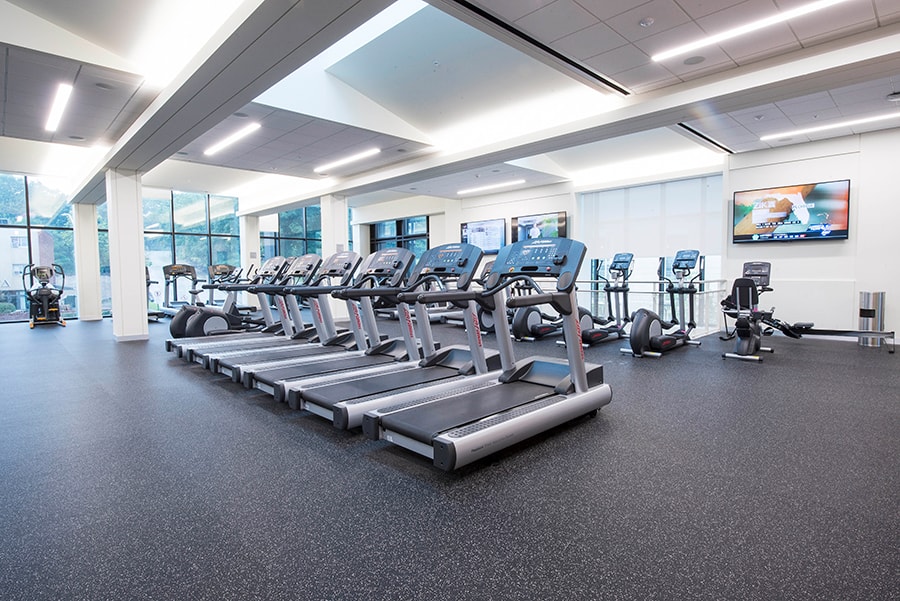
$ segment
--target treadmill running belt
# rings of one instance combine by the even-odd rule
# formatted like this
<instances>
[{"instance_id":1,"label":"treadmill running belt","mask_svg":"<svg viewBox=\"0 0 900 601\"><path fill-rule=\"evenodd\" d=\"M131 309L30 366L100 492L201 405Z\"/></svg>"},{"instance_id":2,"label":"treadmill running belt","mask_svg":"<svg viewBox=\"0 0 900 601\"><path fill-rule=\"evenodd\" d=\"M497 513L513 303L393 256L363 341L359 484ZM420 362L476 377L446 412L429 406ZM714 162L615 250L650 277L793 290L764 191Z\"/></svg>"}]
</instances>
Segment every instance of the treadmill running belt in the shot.
<instances>
[{"instance_id":1,"label":"treadmill running belt","mask_svg":"<svg viewBox=\"0 0 900 601\"><path fill-rule=\"evenodd\" d=\"M403 410L396 413L382 416L381 423L383 429L393 431L430 445L433 438L440 433L484 418L496 413L554 394L554 390L548 386L521 381L516 381L496 385Z\"/></svg>"},{"instance_id":2,"label":"treadmill running belt","mask_svg":"<svg viewBox=\"0 0 900 601\"><path fill-rule=\"evenodd\" d=\"M377 365L394 361L394 358L386 355L358 355L358 356L322 361L266 370L252 374L254 379L263 383L270 385L282 380L295 380L335 372Z\"/></svg>"},{"instance_id":3,"label":"treadmill running belt","mask_svg":"<svg viewBox=\"0 0 900 601\"><path fill-rule=\"evenodd\" d=\"M402 388L434 382L460 374L458 369L441 366L426 367L410 369L405 371L356 379L336 384L312 388L302 393L303 399L326 408L331 407L340 402L379 393L385 393Z\"/></svg>"}]
</instances>

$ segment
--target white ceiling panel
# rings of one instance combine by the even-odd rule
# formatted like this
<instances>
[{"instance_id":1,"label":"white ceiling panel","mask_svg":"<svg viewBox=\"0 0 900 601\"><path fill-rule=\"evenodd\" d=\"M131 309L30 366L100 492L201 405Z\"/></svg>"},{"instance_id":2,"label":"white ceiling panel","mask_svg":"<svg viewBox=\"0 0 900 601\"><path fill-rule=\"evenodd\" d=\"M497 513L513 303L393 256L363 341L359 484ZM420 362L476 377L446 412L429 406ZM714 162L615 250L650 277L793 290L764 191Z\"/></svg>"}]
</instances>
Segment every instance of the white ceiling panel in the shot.
<instances>
[{"instance_id":1,"label":"white ceiling panel","mask_svg":"<svg viewBox=\"0 0 900 601\"><path fill-rule=\"evenodd\" d=\"M613 29L625 38L633 42L667 31L690 22L690 18L677 4L674 0L652 0L607 20L606 23ZM653 24L646 25L649 22Z\"/></svg>"},{"instance_id":2,"label":"white ceiling panel","mask_svg":"<svg viewBox=\"0 0 900 601\"><path fill-rule=\"evenodd\" d=\"M677 0L679 6L693 19L699 19L710 14L744 2L747 0Z\"/></svg>"},{"instance_id":3,"label":"white ceiling panel","mask_svg":"<svg viewBox=\"0 0 900 601\"><path fill-rule=\"evenodd\" d=\"M593 57L618 47L626 45L627 41L608 26L600 22L596 23L560 39L555 44L556 49L576 59L583 60Z\"/></svg>"},{"instance_id":4,"label":"white ceiling panel","mask_svg":"<svg viewBox=\"0 0 900 601\"><path fill-rule=\"evenodd\" d=\"M487 0L475 3L492 13L509 21L514 21L523 17L556 1L557 0Z\"/></svg>"},{"instance_id":5,"label":"white ceiling panel","mask_svg":"<svg viewBox=\"0 0 900 601\"><path fill-rule=\"evenodd\" d=\"M531 13L516 21L516 25L520 27L544 43L551 43L598 22L596 18L573 0L557 0L557 1Z\"/></svg>"}]
</instances>

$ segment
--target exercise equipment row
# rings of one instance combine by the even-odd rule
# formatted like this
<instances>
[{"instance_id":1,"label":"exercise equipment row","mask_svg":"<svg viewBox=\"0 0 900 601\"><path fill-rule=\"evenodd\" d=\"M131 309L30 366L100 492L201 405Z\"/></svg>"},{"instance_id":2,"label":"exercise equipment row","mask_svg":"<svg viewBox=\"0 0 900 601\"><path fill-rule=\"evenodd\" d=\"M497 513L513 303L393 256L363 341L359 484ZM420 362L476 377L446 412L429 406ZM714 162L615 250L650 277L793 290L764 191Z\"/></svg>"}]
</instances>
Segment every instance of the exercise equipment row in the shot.
<instances>
[{"instance_id":1,"label":"exercise equipment row","mask_svg":"<svg viewBox=\"0 0 900 601\"><path fill-rule=\"evenodd\" d=\"M488 277L478 289L471 286L483 252L468 244L447 244L424 252L419 261L406 249L382 249L361 260L353 253L340 253L323 261L320 276L302 285L261 286L262 291L308 301L319 341L268 335L272 344L265 348L246 348L238 337L228 341L169 339L166 348L250 388L262 390L293 407L325 418L338 428L363 428L368 437L382 439L429 457L438 468L454 470L534 435L584 415L593 415L612 398L600 365L585 364L579 332L574 281L586 253L583 243L568 239L542 239L517 242L501 250ZM562 333L569 342L566 360L536 356L516 361L505 313L508 306L514 309L548 303L563 318ZM445 347L434 339L426 306L446 302L462 310L469 344ZM384 338L378 330L373 304L396 306L401 322L400 338ZM485 351L478 321L479 311L498 317L498 351ZM350 332L341 337L327 308L331 300L346 303ZM529 293L507 297L507 291L514 286L527 286Z\"/></svg>"}]
</instances>

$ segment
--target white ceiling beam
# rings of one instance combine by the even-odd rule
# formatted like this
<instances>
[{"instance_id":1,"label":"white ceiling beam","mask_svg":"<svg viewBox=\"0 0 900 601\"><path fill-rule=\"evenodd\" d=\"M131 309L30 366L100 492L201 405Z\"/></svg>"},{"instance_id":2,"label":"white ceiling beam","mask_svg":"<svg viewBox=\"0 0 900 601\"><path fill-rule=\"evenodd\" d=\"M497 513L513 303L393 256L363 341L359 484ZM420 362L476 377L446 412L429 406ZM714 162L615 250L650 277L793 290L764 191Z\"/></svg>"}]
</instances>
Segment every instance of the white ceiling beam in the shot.
<instances>
[{"instance_id":1,"label":"white ceiling beam","mask_svg":"<svg viewBox=\"0 0 900 601\"><path fill-rule=\"evenodd\" d=\"M153 168L321 52L390 4L392 0L333 0L322 2L264 0L249 15L238 10L204 49L195 61L164 91L116 144L83 182L71 201L92 203L103 202L105 170L122 168L143 173Z\"/></svg>"},{"instance_id":2,"label":"white ceiling beam","mask_svg":"<svg viewBox=\"0 0 900 601\"><path fill-rule=\"evenodd\" d=\"M724 75L717 75L646 94L632 96L624 100L622 106L600 115L554 128L452 154L438 153L406 162L385 170L337 181L330 187L316 193L352 196L389 188L395 188L432 178L540 154L691 120L702 114L734 111L784 99L815 90L853 84L900 71L900 23L786 56L735 69ZM307 197L297 196L267 203L249 210L246 214L266 214L282 204L300 201Z\"/></svg>"}]
</instances>

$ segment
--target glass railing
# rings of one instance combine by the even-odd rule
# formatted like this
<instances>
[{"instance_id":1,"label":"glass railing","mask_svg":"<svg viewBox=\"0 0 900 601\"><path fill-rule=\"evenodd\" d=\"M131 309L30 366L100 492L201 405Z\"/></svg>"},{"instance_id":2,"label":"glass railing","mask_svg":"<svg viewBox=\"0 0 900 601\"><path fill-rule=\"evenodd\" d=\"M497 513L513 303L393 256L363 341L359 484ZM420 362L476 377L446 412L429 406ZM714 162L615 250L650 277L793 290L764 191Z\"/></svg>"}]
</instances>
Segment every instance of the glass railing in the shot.
<instances>
[{"instance_id":1,"label":"glass railing","mask_svg":"<svg viewBox=\"0 0 900 601\"><path fill-rule=\"evenodd\" d=\"M726 280L697 280L692 283L699 289L694 295L696 327L694 331L695 338L718 332L722 329L722 318L721 301L726 295ZM642 307L655 312L667 321L672 319L669 295L665 291L667 281L645 280L629 280L628 308L631 313ZM605 317L611 314L603 288L606 282L593 280L577 280L579 305L589 310L594 316ZM686 320L689 313L688 299L685 295L685 306ZM613 296L612 314L615 314L615 296ZM676 294L675 302L678 311L679 299Z\"/></svg>"}]
</instances>

